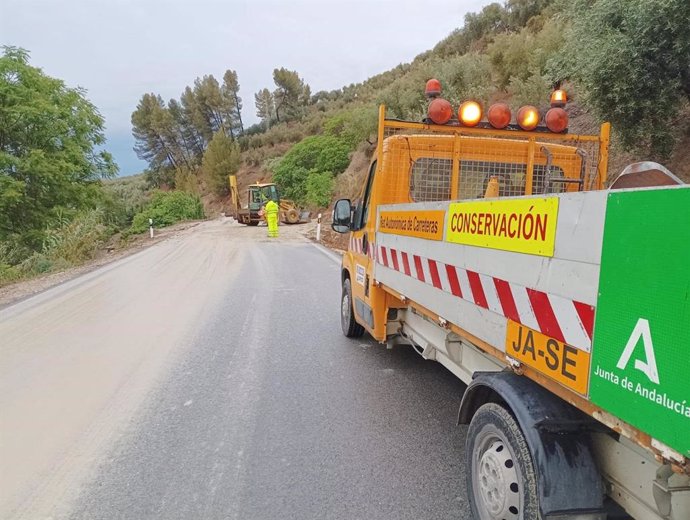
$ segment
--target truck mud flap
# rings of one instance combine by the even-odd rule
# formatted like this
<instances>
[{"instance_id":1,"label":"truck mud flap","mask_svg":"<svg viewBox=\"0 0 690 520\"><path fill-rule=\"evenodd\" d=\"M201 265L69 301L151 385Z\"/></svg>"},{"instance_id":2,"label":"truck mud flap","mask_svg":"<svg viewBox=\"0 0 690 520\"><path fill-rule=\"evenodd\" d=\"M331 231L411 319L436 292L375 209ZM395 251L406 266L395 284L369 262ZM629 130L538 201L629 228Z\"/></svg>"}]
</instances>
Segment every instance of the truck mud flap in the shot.
<instances>
[{"instance_id":1,"label":"truck mud flap","mask_svg":"<svg viewBox=\"0 0 690 520\"><path fill-rule=\"evenodd\" d=\"M374 320L372 308L359 298L355 298L355 309L360 319L365 322L370 329L374 329Z\"/></svg>"}]
</instances>

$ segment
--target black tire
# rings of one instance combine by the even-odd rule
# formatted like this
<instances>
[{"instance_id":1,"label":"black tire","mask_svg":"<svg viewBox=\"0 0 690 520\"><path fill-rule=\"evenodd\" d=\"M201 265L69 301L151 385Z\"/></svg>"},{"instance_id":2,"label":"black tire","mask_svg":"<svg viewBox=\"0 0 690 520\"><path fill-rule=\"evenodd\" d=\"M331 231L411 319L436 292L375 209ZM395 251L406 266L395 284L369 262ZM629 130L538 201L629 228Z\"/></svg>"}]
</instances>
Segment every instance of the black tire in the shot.
<instances>
[{"instance_id":1,"label":"black tire","mask_svg":"<svg viewBox=\"0 0 690 520\"><path fill-rule=\"evenodd\" d=\"M525 438L516 420L506 408L495 403L488 403L481 406L472 418L468 431L466 443L467 484L468 496L473 515L476 520L541 520L537 489L537 482L531 455Z\"/></svg>"},{"instance_id":2,"label":"black tire","mask_svg":"<svg viewBox=\"0 0 690 520\"><path fill-rule=\"evenodd\" d=\"M259 222L260 221L251 221L247 223L249 224L247 225L252 226L258 226Z\"/></svg>"},{"instance_id":3,"label":"black tire","mask_svg":"<svg viewBox=\"0 0 690 520\"><path fill-rule=\"evenodd\" d=\"M342 330L345 336L351 338L361 337L364 333L364 329L356 320L353 309L351 285L350 279L348 278L344 280L342 287L341 302L341 324Z\"/></svg>"}]
</instances>

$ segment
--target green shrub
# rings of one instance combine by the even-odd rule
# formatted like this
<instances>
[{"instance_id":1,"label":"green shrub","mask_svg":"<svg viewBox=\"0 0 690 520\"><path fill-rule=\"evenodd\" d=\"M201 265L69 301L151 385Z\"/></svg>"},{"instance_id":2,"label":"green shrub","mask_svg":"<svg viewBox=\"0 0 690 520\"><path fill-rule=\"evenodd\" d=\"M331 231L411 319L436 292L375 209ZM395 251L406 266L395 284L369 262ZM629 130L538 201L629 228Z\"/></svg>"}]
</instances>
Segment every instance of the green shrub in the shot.
<instances>
[{"instance_id":1,"label":"green shrub","mask_svg":"<svg viewBox=\"0 0 690 520\"><path fill-rule=\"evenodd\" d=\"M276 168L276 172L273 177L273 181L278 185L282 194L285 198L292 199L299 203L306 203L306 184L310 171L306 167L295 165L284 165L282 163Z\"/></svg>"},{"instance_id":2,"label":"green shrub","mask_svg":"<svg viewBox=\"0 0 690 520\"><path fill-rule=\"evenodd\" d=\"M15 234L16 235L11 235L3 241L0 241L0 265L6 265L13 266L19 263L31 254L31 249L25 245L21 235Z\"/></svg>"},{"instance_id":3,"label":"green shrub","mask_svg":"<svg viewBox=\"0 0 690 520\"><path fill-rule=\"evenodd\" d=\"M62 260L68 265L76 265L91 258L102 245L109 235L108 229L104 224L104 212L100 210L92 210L78 214L74 219L56 228L48 230L44 241L42 254L45 258L45 268L40 264L30 270L40 273L52 270L52 263L58 260Z\"/></svg>"},{"instance_id":4,"label":"green shrub","mask_svg":"<svg viewBox=\"0 0 690 520\"><path fill-rule=\"evenodd\" d=\"M469 99L473 99L485 103L495 89L492 79L492 69L488 58L485 54L469 53L464 55L448 59L432 64L432 69L437 70L436 76L441 80L446 97L454 106Z\"/></svg>"},{"instance_id":5,"label":"green shrub","mask_svg":"<svg viewBox=\"0 0 690 520\"><path fill-rule=\"evenodd\" d=\"M129 233L142 233L149 229L149 219L153 219L153 223L154 227L159 228L165 227L181 221L201 219L205 217L202 203L198 196L183 191L165 192L155 192L150 202L143 211L135 215Z\"/></svg>"},{"instance_id":6,"label":"green shrub","mask_svg":"<svg viewBox=\"0 0 690 520\"><path fill-rule=\"evenodd\" d=\"M21 264L23 270L28 273L35 274L44 274L52 271L53 267L53 263L47 256L37 253L34 254L34 255Z\"/></svg>"},{"instance_id":7,"label":"green shrub","mask_svg":"<svg viewBox=\"0 0 690 520\"><path fill-rule=\"evenodd\" d=\"M362 141L369 140L371 136L375 136L377 131L378 117L377 111L375 107L364 107L339 113L327 120L324 125L324 130L325 134L336 137L348 144L351 150L355 149Z\"/></svg>"},{"instance_id":8,"label":"green shrub","mask_svg":"<svg viewBox=\"0 0 690 520\"><path fill-rule=\"evenodd\" d=\"M516 76L512 77L510 81L509 91L512 95L512 104L515 111L520 107L526 105L533 105L541 109L548 108L552 84L546 76L534 72L524 80Z\"/></svg>"},{"instance_id":9,"label":"green shrub","mask_svg":"<svg viewBox=\"0 0 690 520\"><path fill-rule=\"evenodd\" d=\"M149 200L149 186L144 174L132 176L103 182L103 199L102 204L105 214L105 224L122 229L130 225L135 214L141 211Z\"/></svg>"},{"instance_id":10,"label":"green shrub","mask_svg":"<svg viewBox=\"0 0 690 520\"><path fill-rule=\"evenodd\" d=\"M16 243L6 242L0 244L0 285L75 266L93 257L113 232L104 222L105 212L101 208L78 213L72 219L58 211L52 225L42 233L41 251L32 251L24 247L20 241Z\"/></svg>"},{"instance_id":11,"label":"green shrub","mask_svg":"<svg viewBox=\"0 0 690 520\"><path fill-rule=\"evenodd\" d=\"M15 266L0 263L0 287L18 280L21 279L22 275L21 271Z\"/></svg>"},{"instance_id":12,"label":"green shrub","mask_svg":"<svg viewBox=\"0 0 690 520\"><path fill-rule=\"evenodd\" d=\"M570 13L573 24L572 30L566 34L567 41L560 60L552 60L553 75L557 78L570 77L583 87L583 99L599 118L610 121L625 147L661 159L668 157L681 134L681 127L669 123L681 107L690 101L690 70L688 66L690 53L690 32L688 28L690 5L686 0L668 0L651 2L647 0L579 0L572 3Z\"/></svg>"},{"instance_id":13,"label":"green shrub","mask_svg":"<svg viewBox=\"0 0 690 520\"><path fill-rule=\"evenodd\" d=\"M505 88L510 84L513 78L526 82L532 74L544 74L548 61L561 53L565 40L565 26L561 21L552 19L545 22L542 28L537 32L532 31L531 28L525 28L517 33L508 33L497 35L492 43L487 49L487 53L498 80L498 87Z\"/></svg>"},{"instance_id":14,"label":"green shrub","mask_svg":"<svg viewBox=\"0 0 690 520\"><path fill-rule=\"evenodd\" d=\"M310 171L306 181L306 201L310 204L321 207L326 207L329 205L332 198L334 187L334 176L328 172L324 172Z\"/></svg>"},{"instance_id":15,"label":"green shrub","mask_svg":"<svg viewBox=\"0 0 690 520\"><path fill-rule=\"evenodd\" d=\"M322 135L307 137L290 149L276 167L273 179L280 187L285 196L298 202L307 202L307 179L312 172L325 173L336 175L348 168L350 148L347 143L333 136Z\"/></svg>"},{"instance_id":16,"label":"green shrub","mask_svg":"<svg viewBox=\"0 0 690 520\"><path fill-rule=\"evenodd\" d=\"M196 170L191 170L186 167L180 167L175 172L175 185L176 191L180 191L195 194L200 194L200 180Z\"/></svg>"}]
</instances>

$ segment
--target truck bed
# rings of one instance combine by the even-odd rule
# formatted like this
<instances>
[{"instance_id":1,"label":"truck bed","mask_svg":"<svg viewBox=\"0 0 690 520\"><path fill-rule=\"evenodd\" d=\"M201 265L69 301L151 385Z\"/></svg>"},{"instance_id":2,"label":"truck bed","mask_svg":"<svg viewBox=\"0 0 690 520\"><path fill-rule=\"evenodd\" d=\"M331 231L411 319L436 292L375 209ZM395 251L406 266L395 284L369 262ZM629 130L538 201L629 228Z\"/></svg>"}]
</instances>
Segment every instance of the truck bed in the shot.
<instances>
[{"instance_id":1,"label":"truck bed","mask_svg":"<svg viewBox=\"0 0 690 520\"><path fill-rule=\"evenodd\" d=\"M572 396L571 403L590 403L585 412L599 409L622 421L648 436L653 447L680 463L690 456L690 388L687 384L687 370L690 366L690 186L667 188L604 191L456 202L452 201L388 205L378 207L374 262L374 280L479 340L477 346L493 353L502 363L529 367Z\"/></svg>"}]
</instances>

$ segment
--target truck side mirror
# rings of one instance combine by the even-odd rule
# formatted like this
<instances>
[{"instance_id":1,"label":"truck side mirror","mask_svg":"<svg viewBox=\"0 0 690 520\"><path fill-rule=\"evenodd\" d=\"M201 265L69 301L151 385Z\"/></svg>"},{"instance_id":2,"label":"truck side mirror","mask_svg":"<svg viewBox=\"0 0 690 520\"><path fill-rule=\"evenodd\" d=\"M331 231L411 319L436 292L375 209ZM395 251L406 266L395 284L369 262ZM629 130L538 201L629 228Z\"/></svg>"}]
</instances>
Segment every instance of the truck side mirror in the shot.
<instances>
[{"instance_id":1,"label":"truck side mirror","mask_svg":"<svg viewBox=\"0 0 690 520\"><path fill-rule=\"evenodd\" d=\"M331 228L338 233L345 233L350 231L352 210L351 200L347 199L341 199L336 202L333 211Z\"/></svg>"}]
</instances>

